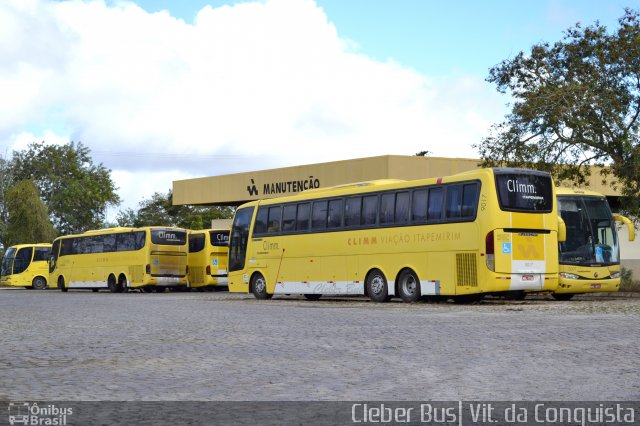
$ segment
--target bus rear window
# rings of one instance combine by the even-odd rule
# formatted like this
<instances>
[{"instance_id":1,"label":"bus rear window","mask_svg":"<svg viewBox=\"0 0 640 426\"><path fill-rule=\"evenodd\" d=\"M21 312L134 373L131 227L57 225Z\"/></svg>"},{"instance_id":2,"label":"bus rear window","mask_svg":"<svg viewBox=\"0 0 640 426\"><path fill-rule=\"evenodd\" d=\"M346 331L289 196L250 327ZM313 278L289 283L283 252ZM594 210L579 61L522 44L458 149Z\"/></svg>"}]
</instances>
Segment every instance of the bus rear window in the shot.
<instances>
[{"instance_id":1,"label":"bus rear window","mask_svg":"<svg viewBox=\"0 0 640 426\"><path fill-rule=\"evenodd\" d=\"M184 230L170 229L151 229L151 240L153 244L168 245L186 245L187 235Z\"/></svg>"},{"instance_id":2,"label":"bus rear window","mask_svg":"<svg viewBox=\"0 0 640 426\"><path fill-rule=\"evenodd\" d=\"M524 212L550 212L553 207L553 199L552 182L549 175L540 173L496 173L495 177L499 200L501 209L505 211Z\"/></svg>"}]
</instances>

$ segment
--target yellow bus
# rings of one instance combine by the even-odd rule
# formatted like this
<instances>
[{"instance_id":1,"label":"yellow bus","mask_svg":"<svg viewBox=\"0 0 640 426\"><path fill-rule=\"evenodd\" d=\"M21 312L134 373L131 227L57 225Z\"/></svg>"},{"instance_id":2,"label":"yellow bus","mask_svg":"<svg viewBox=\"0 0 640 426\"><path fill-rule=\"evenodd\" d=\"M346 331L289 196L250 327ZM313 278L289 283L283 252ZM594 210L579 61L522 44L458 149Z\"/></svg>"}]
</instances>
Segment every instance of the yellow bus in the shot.
<instances>
[{"instance_id":1,"label":"yellow bus","mask_svg":"<svg viewBox=\"0 0 640 426\"><path fill-rule=\"evenodd\" d=\"M188 239L189 251L188 259L189 275L189 286L192 288L211 288L228 285L227 277L228 245L229 233L229 229L207 229L205 230L189 231Z\"/></svg>"},{"instance_id":2,"label":"yellow bus","mask_svg":"<svg viewBox=\"0 0 640 426\"><path fill-rule=\"evenodd\" d=\"M187 233L185 229L166 227L144 227L142 228L114 228L91 231L82 234L59 237L53 243L49 264L50 284L65 292L70 288L82 288L97 291L102 288L106 288L113 292L121 292L136 288L146 291L163 291L168 287L187 287Z\"/></svg>"},{"instance_id":3,"label":"yellow bus","mask_svg":"<svg viewBox=\"0 0 640 426\"><path fill-rule=\"evenodd\" d=\"M0 275L1 274L0 283L4 286L23 287L37 289L46 289L48 281L48 261L51 249L51 244L43 243L38 244L25 244L12 246L7 249L2 260Z\"/></svg>"},{"instance_id":4,"label":"yellow bus","mask_svg":"<svg viewBox=\"0 0 640 426\"><path fill-rule=\"evenodd\" d=\"M566 227L566 241L559 243L559 284L552 296L559 300L569 300L577 293L602 292L613 292L619 290L621 278L620 267L620 247L615 222L621 222L627 225L629 240L633 241L635 237L635 230L631 221L623 215L613 215L604 195L591 191L565 188L557 188L558 211Z\"/></svg>"},{"instance_id":5,"label":"yellow bus","mask_svg":"<svg viewBox=\"0 0 640 426\"><path fill-rule=\"evenodd\" d=\"M554 185L549 174L530 170L504 169L480 169L447 177L409 181L376 181L307 191L295 196L250 202L239 207L235 214L231 231L229 251L229 292L252 292L256 298L265 299L277 294L302 294L309 299L316 299L325 294L365 295L375 302L384 302L395 296L412 303L423 296L435 298L452 298L456 301L476 300L487 294L500 294L525 290L554 291L558 283L558 221Z\"/></svg>"}]
</instances>

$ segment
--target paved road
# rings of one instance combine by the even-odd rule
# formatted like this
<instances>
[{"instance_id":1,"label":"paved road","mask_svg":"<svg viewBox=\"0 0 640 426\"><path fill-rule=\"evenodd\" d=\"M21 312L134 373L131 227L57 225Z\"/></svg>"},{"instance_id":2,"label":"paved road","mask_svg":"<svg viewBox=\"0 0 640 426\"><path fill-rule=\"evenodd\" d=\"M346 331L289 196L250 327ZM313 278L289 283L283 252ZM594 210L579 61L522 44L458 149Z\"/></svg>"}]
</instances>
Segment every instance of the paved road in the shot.
<instances>
[{"instance_id":1,"label":"paved road","mask_svg":"<svg viewBox=\"0 0 640 426\"><path fill-rule=\"evenodd\" d=\"M312 302L293 297L258 302L251 296L216 293L116 294L2 289L0 295L0 400L483 400L640 400L640 299L557 302L542 300L511 302L496 300L474 305L436 304L374 304L362 299L337 299Z\"/></svg>"}]
</instances>

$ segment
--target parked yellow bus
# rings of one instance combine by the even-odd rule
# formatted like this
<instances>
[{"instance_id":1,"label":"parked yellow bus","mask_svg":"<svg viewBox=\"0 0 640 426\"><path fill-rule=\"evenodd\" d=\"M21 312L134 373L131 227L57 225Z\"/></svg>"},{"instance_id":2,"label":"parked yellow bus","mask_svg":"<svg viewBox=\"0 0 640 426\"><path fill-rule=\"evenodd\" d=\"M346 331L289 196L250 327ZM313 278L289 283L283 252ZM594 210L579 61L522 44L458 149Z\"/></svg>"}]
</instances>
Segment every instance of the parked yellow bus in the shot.
<instances>
[{"instance_id":1,"label":"parked yellow bus","mask_svg":"<svg viewBox=\"0 0 640 426\"><path fill-rule=\"evenodd\" d=\"M166 227L144 227L142 228L114 228L91 231L82 234L59 237L53 243L49 264L50 284L65 292L70 288L82 288L97 291L102 288L106 288L113 292L121 292L140 287L143 291L163 291L168 287L187 286L187 233L185 229Z\"/></svg>"},{"instance_id":2,"label":"parked yellow bus","mask_svg":"<svg viewBox=\"0 0 640 426\"><path fill-rule=\"evenodd\" d=\"M234 217L229 245L229 292L252 292L256 298L265 299L275 294L302 294L312 300L324 294L366 295L375 302L384 302L397 295L408 303L423 297L452 298L457 301L477 300L486 294L500 294L525 290L554 291L558 283L558 220L553 181L548 173L519 169L480 169L446 177L409 181L376 181L307 191L295 196L250 202L239 207Z\"/></svg>"},{"instance_id":3,"label":"parked yellow bus","mask_svg":"<svg viewBox=\"0 0 640 426\"><path fill-rule=\"evenodd\" d=\"M47 262L51 251L51 244L41 243L39 244L25 244L12 246L7 249L2 260L0 271L1 276L0 283L4 286L23 287L37 289L46 289L49 275Z\"/></svg>"},{"instance_id":4,"label":"parked yellow bus","mask_svg":"<svg viewBox=\"0 0 640 426\"><path fill-rule=\"evenodd\" d=\"M188 239L189 247L188 263L189 269L189 286L192 288L212 288L224 286L228 285L227 275L228 249L229 229L207 229L205 230L189 231Z\"/></svg>"},{"instance_id":5,"label":"parked yellow bus","mask_svg":"<svg viewBox=\"0 0 640 426\"><path fill-rule=\"evenodd\" d=\"M560 279L558 287L552 296L559 300L569 300L577 293L602 292L614 292L619 290L621 281L620 264L620 247L615 222L623 222L628 228L629 241L633 241L635 237L635 230L631 221L624 216L612 214L606 199L603 195L592 191L564 188L557 188L558 212L566 226L566 240L559 244Z\"/></svg>"}]
</instances>

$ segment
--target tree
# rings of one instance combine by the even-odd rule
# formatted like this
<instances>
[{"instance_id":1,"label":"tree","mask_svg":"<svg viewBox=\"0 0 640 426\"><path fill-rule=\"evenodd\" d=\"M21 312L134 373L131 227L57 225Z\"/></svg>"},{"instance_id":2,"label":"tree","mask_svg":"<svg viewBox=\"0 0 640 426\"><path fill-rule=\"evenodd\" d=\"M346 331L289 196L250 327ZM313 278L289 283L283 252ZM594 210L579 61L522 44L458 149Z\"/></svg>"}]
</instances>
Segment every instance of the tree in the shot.
<instances>
[{"instance_id":1,"label":"tree","mask_svg":"<svg viewBox=\"0 0 640 426\"><path fill-rule=\"evenodd\" d=\"M626 198L628 208L640 214L637 201L640 194L640 16L639 12L627 8L616 32L611 34L598 22L585 28L578 24L566 31L563 39L551 45L547 43L534 45L529 54L521 52L512 59L504 61L491 69L487 81L496 84L499 92L510 93L514 100L511 111L503 122L493 126L489 136L477 144L484 166L504 165L514 167L529 167L550 171L558 180L584 184L589 176L589 165L611 166L603 174L612 173Z\"/></svg>"},{"instance_id":2,"label":"tree","mask_svg":"<svg viewBox=\"0 0 640 426\"><path fill-rule=\"evenodd\" d=\"M5 247L12 245L26 243L34 243L51 242L54 238L56 234L48 214L47 208L41 199L36 186L33 181L27 180L23 180L12 186L7 192L7 205L8 218L6 230L3 234L3 243Z\"/></svg>"},{"instance_id":3,"label":"tree","mask_svg":"<svg viewBox=\"0 0 640 426\"><path fill-rule=\"evenodd\" d=\"M90 156L90 149L79 143L71 143L64 145L48 145L43 142L30 144L26 150L15 152L11 163L12 175L15 180L29 179L33 180L49 210L52 221L56 229L63 234L82 232L94 228L99 228L104 221L106 207L118 205L120 200L108 169L101 164L95 165Z\"/></svg>"},{"instance_id":4,"label":"tree","mask_svg":"<svg viewBox=\"0 0 640 426\"><path fill-rule=\"evenodd\" d=\"M172 200L172 192L171 190L166 194L154 193L151 198L141 201L137 211L130 208L119 212L116 219L119 226L131 226L135 227L146 226L176 226L189 229L201 229L210 225L212 219L227 219L233 217L233 209L226 207L174 206Z\"/></svg>"}]
</instances>

